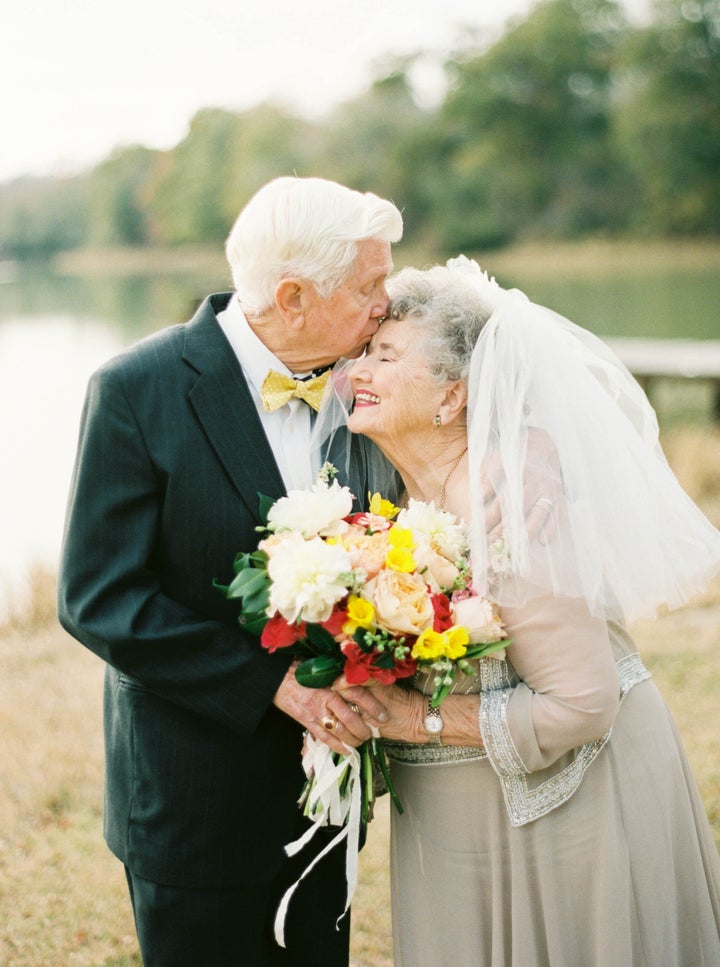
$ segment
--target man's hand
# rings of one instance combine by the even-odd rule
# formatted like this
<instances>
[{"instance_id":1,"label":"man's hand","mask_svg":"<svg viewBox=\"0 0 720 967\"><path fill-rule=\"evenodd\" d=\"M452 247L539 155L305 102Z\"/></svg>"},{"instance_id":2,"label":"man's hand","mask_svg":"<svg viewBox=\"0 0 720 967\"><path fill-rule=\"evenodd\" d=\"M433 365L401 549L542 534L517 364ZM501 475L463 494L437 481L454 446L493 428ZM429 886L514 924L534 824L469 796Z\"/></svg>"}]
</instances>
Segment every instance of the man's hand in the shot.
<instances>
[{"instance_id":1,"label":"man's hand","mask_svg":"<svg viewBox=\"0 0 720 967\"><path fill-rule=\"evenodd\" d=\"M299 684L295 678L293 665L288 670L273 700L276 707L297 721L316 738L324 742L334 751L342 754L347 752L347 746L357 747L371 737L372 733L369 723L378 725L387 720L387 711L381 700L368 689L359 686L351 687L341 693L328 689L307 688Z\"/></svg>"}]
</instances>

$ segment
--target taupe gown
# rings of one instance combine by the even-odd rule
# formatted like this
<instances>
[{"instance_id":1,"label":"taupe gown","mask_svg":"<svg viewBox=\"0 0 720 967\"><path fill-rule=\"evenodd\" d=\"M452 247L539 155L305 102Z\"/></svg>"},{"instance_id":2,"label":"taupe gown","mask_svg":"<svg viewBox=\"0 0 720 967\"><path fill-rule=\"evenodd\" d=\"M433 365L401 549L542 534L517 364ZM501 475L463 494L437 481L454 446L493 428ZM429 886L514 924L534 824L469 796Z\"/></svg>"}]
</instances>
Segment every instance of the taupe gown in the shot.
<instances>
[{"instance_id":1,"label":"taupe gown","mask_svg":"<svg viewBox=\"0 0 720 967\"><path fill-rule=\"evenodd\" d=\"M388 743L393 779L405 810L403 816L391 811L392 905L395 967L720 967L720 858L679 737L666 705L622 627L586 620L571 603L560 621L556 602L505 617L513 639L505 660L481 659L476 679L464 680L461 689L481 692L480 724L484 747L468 750Z\"/></svg>"}]
</instances>

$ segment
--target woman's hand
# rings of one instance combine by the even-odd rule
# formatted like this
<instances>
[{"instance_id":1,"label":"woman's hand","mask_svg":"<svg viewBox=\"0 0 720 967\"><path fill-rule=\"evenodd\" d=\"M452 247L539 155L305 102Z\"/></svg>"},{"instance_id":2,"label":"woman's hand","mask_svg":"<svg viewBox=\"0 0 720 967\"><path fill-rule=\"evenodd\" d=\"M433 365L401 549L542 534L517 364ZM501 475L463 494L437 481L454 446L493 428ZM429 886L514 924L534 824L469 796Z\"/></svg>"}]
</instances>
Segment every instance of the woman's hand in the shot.
<instances>
[{"instance_id":1,"label":"woman's hand","mask_svg":"<svg viewBox=\"0 0 720 967\"><path fill-rule=\"evenodd\" d=\"M366 694L385 711L385 717L375 716L375 724L380 735L385 738L394 739L411 742L424 742L428 740L421 725L426 701L420 693L393 685L379 685L371 679L362 685L350 685L342 675L332 684L332 690L338 692L345 702L352 706L361 704L358 695Z\"/></svg>"},{"instance_id":2,"label":"woman's hand","mask_svg":"<svg viewBox=\"0 0 720 967\"><path fill-rule=\"evenodd\" d=\"M428 697L415 690L392 685L382 686L369 682L364 686L349 686L342 676L331 687L350 704L355 700L349 696L363 691L370 692L386 711L387 719L376 724L382 738L420 744L428 743L428 736L422 725L428 709ZM479 695L450 695L441 703L440 712L443 720L442 743L446 745L480 748L483 744L479 724Z\"/></svg>"}]
</instances>

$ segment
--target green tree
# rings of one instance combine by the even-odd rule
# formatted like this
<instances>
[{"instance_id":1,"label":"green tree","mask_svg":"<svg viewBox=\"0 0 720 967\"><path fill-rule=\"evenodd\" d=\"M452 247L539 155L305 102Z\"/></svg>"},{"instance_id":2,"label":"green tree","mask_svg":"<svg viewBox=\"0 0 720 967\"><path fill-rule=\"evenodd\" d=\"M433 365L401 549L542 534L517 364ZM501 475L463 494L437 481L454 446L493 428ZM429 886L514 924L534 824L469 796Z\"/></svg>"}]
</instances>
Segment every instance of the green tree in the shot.
<instances>
[{"instance_id":1,"label":"green tree","mask_svg":"<svg viewBox=\"0 0 720 967\"><path fill-rule=\"evenodd\" d=\"M130 146L117 149L93 170L88 179L88 199L90 226L90 239L92 243L102 245L141 246L149 241L147 225L146 204L147 185L157 160L158 153L142 146Z\"/></svg>"},{"instance_id":2,"label":"green tree","mask_svg":"<svg viewBox=\"0 0 720 967\"><path fill-rule=\"evenodd\" d=\"M432 126L433 114L418 107L408 76L413 57L391 61L366 92L336 109L326 121L315 160L315 173L344 183L357 190L370 191L393 200L404 212L406 240L419 230L428 214L426 197L421 188L422 156L426 131Z\"/></svg>"},{"instance_id":3,"label":"green tree","mask_svg":"<svg viewBox=\"0 0 720 967\"><path fill-rule=\"evenodd\" d=\"M148 209L153 240L164 244L217 243L224 240L239 210L252 193L269 179L305 167L313 137L310 123L293 117L270 105L262 105L243 114L217 109L204 109L193 116L187 137L172 151L167 153L156 168L156 175L149 189Z\"/></svg>"},{"instance_id":4,"label":"green tree","mask_svg":"<svg viewBox=\"0 0 720 967\"><path fill-rule=\"evenodd\" d=\"M629 37L623 60L623 80L616 105L615 120L618 148L634 173L640 190L635 222L646 230L694 234L720 231L720 38L720 0L663 0L656 4L653 24Z\"/></svg>"},{"instance_id":5,"label":"green tree","mask_svg":"<svg viewBox=\"0 0 720 967\"><path fill-rule=\"evenodd\" d=\"M0 258L24 259L49 257L59 252L81 246L87 242L89 221L87 207L87 182L83 176L62 178L21 178L0 187Z\"/></svg>"},{"instance_id":6,"label":"green tree","mask_svg":"<svg viewBox=\"0 0 720 967\"><path fill-rule=\"evenodd\" d=\"M570 235L593 230L621 220L621 210L615 200L622 187L622 175L617 171L610 143L608 114L614 55L627 24L613 0L545 0L483 55L457 58L448 65L454 82L439 117L444 139L438 158L444 170L438 171L438 213L444 213L442 239L450 247L498 245L527 233Z\"/></svg>"}]
</instances>

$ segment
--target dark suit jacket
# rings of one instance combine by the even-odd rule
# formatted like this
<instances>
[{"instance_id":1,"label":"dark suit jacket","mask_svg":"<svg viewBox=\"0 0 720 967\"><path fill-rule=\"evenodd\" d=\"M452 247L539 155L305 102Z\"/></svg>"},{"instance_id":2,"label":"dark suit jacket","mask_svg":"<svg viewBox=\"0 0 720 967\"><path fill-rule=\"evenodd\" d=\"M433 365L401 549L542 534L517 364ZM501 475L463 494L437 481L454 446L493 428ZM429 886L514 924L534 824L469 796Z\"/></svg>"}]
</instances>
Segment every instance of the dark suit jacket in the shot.
<instances>
[{"instance_id":1,"label":"dark suit jacket","mask_svg":"<svg viewBox=\"0 0 720 967\"><path fill-rule=\"evenodd\" d=\"M161 331L112 360L91 377L83 415L77 461L71 490L59 582L59 617L66 630L106 661L105 720L107 768L105 824L108 845L136 874L171 885L214 888L272 878L284 860L283 846L297 835L297 798L304 782L300 764L301 727L271 704L289 662L283 654L269 655L237 624L236 611L213 586L213 578L228 584L236 552L257 546L258 492L277 499L285 490L238 362L215 318L230 298L224 293L207 298L190 323ZM350 482L355 494L367 493L360 455L354 464L361 476Z\"/></svg>"}]
</instances>

